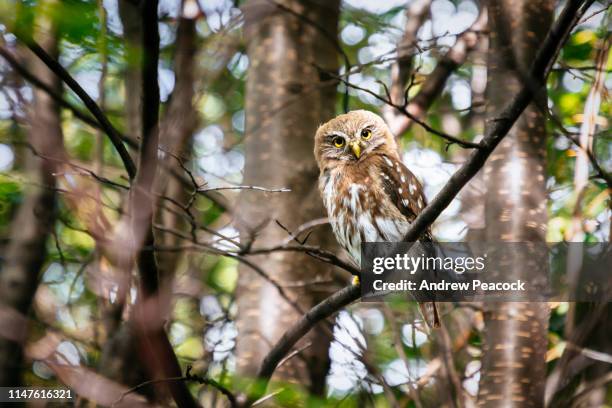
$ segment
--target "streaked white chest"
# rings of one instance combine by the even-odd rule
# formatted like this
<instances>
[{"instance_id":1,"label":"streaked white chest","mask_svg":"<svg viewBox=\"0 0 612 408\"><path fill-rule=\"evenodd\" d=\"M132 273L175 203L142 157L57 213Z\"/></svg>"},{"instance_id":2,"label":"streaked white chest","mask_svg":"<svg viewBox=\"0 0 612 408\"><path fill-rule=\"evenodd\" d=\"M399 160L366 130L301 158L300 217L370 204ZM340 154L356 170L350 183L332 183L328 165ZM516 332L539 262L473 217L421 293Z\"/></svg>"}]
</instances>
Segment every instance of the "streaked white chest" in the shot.
<instances>
[{"instance_id":1,"label":"streaked white chest","mask_svg":"<svg viewBox=\"0 0 612 408\"><path fill-rule=\"evenodd\" d=\"M332 173L328 176L322 176L320 180L323 200L332 229L338 241L349 253L356 264L360 266L361 258L361 242L394 242L401 241L408 229L409 223L403 220L396 220L373 214L380 214L380 211L375 211L375 206L383 204L374 199L372 195L366 194L370 186L359 183L342 183L342 174Z\"/></svg>"}]
</instances>

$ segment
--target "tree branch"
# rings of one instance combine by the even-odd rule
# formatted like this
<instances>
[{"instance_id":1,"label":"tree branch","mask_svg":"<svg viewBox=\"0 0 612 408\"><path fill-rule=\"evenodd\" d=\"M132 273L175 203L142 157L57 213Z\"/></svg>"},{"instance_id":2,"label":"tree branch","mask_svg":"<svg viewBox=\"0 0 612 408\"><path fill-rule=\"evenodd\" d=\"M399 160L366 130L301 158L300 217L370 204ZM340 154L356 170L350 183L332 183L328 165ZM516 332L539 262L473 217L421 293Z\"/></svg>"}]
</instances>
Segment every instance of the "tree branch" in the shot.
<instances>
[{"instance_id":1,"label":"tree branch","mask_svg":"<svg viewBox=\"0 0 612 408\"><path fill-rule=\"evenodd\" d=\"M536 94L545 83L546 78L561 47L565 42L574 26L593 1L570 0L549 32L538 52L523 86L519 92L502 111L479 144L480 149L475 149L460 169L456 171L438 194L417 217L404 238L405 242L415 242L450 203L467 182L480 170L491 153L512 127L514 123Z\"/></svg>"},{"instance_id":2,"label":"tree branch","mask_svg":"<svg viewBox=\"0 0 612 408\"><path fill-rule=\"evenodd\" d=\"M24 79L45 92L55 100L60 105L72 111L75 116L91 126L96 127L100 126L96 120L80 111L77 107L65 99L51 87L42 81L32 73L22 64L18 61L15 55L4 46L0 45L0 54L11 66L15 72L19 74Z\"/></svg>"},{"instance_id":3,"label":"tree branch","mask_svg":"<svg viewBox=\"0 0 612 408\"><path fill-rule=\"evenodd\" d=\"M113 407L119 404L126 396L139 390L146 386L162 383L173 382L187 382L192 381L211 386L226 396L232 408L237 406L237 401L235 395L228 389L218 382L211 378L204 377L191 373L192 366L187 366L186 372L184 376L180 376L154 380L149 380L141 383L127 390L115 401L110 405Z\"/></svg>"},{"instance_id":4,"label":"tree branch","mask_svg":"<svg viewBox=\"0 0 612 408\"><path fill-rule=\"evenodd\" d=\"M433 71L425 80L420 90L410 102L406 101L404 103L403 109L398 109L394 116L389 115L388 124L393 134L398 136L405 132L415 122L419 124L430 106L441 93L447 80L453 72L465 62L469 53L477 46L481 32L487 27L487 16L486 9L483 8L476 20L470 28L458 36L456 42L440 60Z\"/></svg>"},{"instance_id":5,"label":"tree branch","mask_svg":"<svg viewBox=\"0 0 612 408\"><path fill-rule=\"evenodd\" d=\"M153 227L154 200L150 197L158 167L159 127L159 104L158 66L159 58L158 0L147 0L141 4L140 9L143 35L142 40L141 81L140 86L142 90L141 117L142 138L139 152L138 171L134 178L134 186L131 191L130 206L132 240L139 245L136 259L140 281L138 299L134 315L137 338L141 345L141 360L147 368L152 379L176 377L181 376L181 367L163 326L164 311L169 309L168 296L160 286L159 273L153 249L155 245ZM181 381L168 383L169 392L178 407L199 407L198 402L194 399L185 383Z\"/></svg>"},{"instance_id":6,"label":"tree branch","mask_svg":"<svg viewBox=\"0 0 612 408\"><path fill-rule=\"evenodd\" d=\"M346 306L360 297L361 291L360 287L356 285L350 285L338 291L312 308L297 322L291 327L271 349L264 359L257 375L258 380L248 398L247 405L260 398L265 392L268 383L274 371L283 358L288 354L295 344L315 326L319 322L329 317L342 308Z\"/></svg>"},{"instance_id":7,"label":"tree branch","mask_svg":"<svg viewBox=\"0 0 612 408\"><path fill-rule=\"evenodd\" d=\"M387 97L384 97L366 88L361 87L350 82L340 76L329 74L348 87L359 90L368 94L390 106L396 109L429 132L445 139L451 144L455 143L465 148L469 148L476 149L481 148L479 144L463 140L447 134L434 128L419 119L408 111L406 107L395 103Z\"/></svg>"},{"instance_id":8,"label":"tree branch","mask_svg":"<svg viewBox=\"0 0 612 408\"><path fill-rule=\"evenodd\" d=\"M414 51L416 47L419 51L417 35L418 31L421 27L430 13L431 0L418 0L412 2L406 7L405 14L406 21L403 35L397 47L397 59L391 68L391 73L390 100L398 104L406 104L404 96L409 88L406 85L413 69ZM392 123L398 113L391 106L387 105L383 108L383 116L389 125Z\"/></svg>"},{"instance_id":9,"label":"tree branch","mask_svg":"<svg viewBox=\"0 0 612 408\"><path fill-rule=\"evenodd\" d=\"M14 30L13 34L21 41L55 74L77 95L99 123L101 127L108 136L111 142L119 154L130 179L133 179L136 173L136 168L133 161L127 150L123 144L121 135L113 126L97 104L78 83L59 62L52 57L33 39L27 37L18 30Z\"/></svg>"}]
</instances>

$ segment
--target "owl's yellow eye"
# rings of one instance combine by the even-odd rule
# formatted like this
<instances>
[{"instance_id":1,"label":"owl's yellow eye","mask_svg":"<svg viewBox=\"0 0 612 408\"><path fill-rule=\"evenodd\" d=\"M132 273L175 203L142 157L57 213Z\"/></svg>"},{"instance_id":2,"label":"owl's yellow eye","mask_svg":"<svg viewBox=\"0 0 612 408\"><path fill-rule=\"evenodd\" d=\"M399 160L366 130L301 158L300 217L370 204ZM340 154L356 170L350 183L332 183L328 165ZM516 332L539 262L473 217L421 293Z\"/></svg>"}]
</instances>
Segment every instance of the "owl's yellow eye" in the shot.
<instances>
[{"instance_id":1,"label":"owl's yellow eye","mask_svg":"<svg viewBox=\"0 0 612 408\"><path fill-rule=\"evenodd\" d=\"M362 140L369 140L372 136L372 131L369 129L363 129L361 132L361 136Z\"/></svg>"},{"instance_id":2,"label":"owl's yellow eye","mask_svg":"<svg viewBox=\"0 0 612 408\"><path fill-rule=\"evenodd\" d=\"M345 143L345 142L344 138L341 137L337 137L333 139L333 143L335 147L340 148L344 147Z\"/></svg>"}]
</instances>

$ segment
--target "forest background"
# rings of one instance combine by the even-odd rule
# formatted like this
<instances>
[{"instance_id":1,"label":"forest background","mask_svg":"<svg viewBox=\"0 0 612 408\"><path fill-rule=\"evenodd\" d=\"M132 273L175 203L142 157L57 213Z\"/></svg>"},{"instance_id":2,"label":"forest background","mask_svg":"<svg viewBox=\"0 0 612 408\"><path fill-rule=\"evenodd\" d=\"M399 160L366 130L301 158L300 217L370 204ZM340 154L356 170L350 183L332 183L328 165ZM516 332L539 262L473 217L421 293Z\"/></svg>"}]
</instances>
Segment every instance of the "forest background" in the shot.
<instances>
[{"instance_id":1,"label":"forest background","mask_svg":"<svg viewBox=\"0 0 612 408\"><path fill-rule=\"evenodd\" d=\"M316 185L318 172L312 151L316 127L337 114L358 108L381 113L398 139L404 164L418 176L431 203L408 234L412 241L430 224L438 241L486 241L609 242L612 150L610 130L611 4L596 1L508 0L317 1L313 0L146 0L0 0L0 386L71 387L83 404L107 406L169 405L188 406L304 405L319 406L500 406L500 401L517 406L603 406L612 402L610 304L527 303L443 305L443 328L432 332L423 326L414 303L361 304L350 275L359 273L335 242L327 224ZM516 260L515 273L530 273L525 260Z\"/></svg>"}]
</instances>

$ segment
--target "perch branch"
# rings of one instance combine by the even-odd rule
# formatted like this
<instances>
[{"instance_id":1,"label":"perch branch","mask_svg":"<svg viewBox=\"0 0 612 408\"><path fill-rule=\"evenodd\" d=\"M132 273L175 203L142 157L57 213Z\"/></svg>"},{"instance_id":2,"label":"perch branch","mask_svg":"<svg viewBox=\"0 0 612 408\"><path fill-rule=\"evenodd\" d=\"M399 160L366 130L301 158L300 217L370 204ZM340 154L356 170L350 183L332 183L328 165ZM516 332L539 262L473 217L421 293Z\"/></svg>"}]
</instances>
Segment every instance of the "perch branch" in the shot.
<instances>
[{"instance_id":1,"label":"perch branch","mask_svg":"<svg viewBox=\"0 0 612 408\"><path fill-rule=\"evenodd\" d=\"M361 293L360 287L355 285L350 285L338 291L326 299L315 306L302 316L298 322L291 327L271 349L264 359L257 375L259 380L255 385L254 391L249 399L249 404L261 397L265 392L268 383L274 371L279 364L291 350L295 344L315 326L319 322L327 318L342 308L359 298Z\"/></svg>"}]
</instances>

